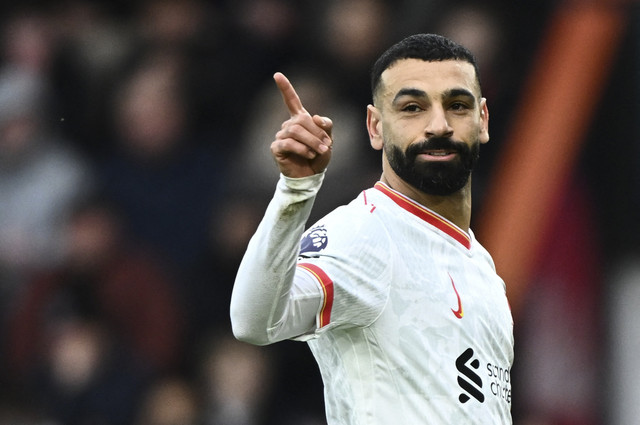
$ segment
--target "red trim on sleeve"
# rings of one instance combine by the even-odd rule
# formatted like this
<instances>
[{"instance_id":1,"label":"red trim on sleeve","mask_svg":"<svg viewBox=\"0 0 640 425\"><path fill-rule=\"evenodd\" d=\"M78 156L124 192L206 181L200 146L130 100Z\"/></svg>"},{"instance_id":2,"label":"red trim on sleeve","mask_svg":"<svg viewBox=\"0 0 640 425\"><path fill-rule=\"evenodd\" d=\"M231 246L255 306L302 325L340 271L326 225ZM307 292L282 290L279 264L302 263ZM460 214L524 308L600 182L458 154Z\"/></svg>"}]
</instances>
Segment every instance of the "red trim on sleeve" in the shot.
<instances>
[{"instance_id":1,"label":"red trim on sleeve","mask_svg":"<svg viewBox=\"0 0 640 425\"><path fill-rule=\"evenodd\" d=\"M331 313L334 295L333 284L332 280L328 276L321 268L313 264L307 263L299 263L298 266L310 272L318 281L323 289L324 297L323 304L319 314L319 324L318 328L321 328L330 323Z\"/></svg>"}]
</instances>

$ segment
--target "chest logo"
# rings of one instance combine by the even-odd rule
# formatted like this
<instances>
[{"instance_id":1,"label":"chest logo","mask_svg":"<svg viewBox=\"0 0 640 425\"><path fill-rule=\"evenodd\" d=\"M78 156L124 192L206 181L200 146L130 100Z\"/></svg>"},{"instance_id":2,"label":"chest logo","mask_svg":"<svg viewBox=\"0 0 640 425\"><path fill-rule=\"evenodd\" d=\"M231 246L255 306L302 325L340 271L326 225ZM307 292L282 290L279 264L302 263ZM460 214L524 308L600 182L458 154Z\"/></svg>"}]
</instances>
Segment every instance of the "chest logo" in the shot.
<instances>
[{"instance_id":1,"label":"chest logo","mask_svg":"<svg viewBox=\"0 0 640 425\"><path fill-rule=\"evenodd\" d=\"M454 315L459 319L461 319L464 315L461 299L454 282L453 278L449 275L453 289L456 295L458 306L457 310L451 309Z\"/></svg>"},{"instance_id":2,"label":"chest logo","mask_svg":"<svg viewBox=\"0 0 640 425\"><path fill-rule=\"evenodd\" d=\"M474 358L474 351L471 347L470 347L456 359L456 367L460 374L457 378L457 381L460 387L464 392L459 395L459 401L463 404L467 402L472 397L482 403L485 399L484 395L481 390L483 386L482 378L474 371L479 369L480 363L478 359Z\"/></svg>"}]
</instances>

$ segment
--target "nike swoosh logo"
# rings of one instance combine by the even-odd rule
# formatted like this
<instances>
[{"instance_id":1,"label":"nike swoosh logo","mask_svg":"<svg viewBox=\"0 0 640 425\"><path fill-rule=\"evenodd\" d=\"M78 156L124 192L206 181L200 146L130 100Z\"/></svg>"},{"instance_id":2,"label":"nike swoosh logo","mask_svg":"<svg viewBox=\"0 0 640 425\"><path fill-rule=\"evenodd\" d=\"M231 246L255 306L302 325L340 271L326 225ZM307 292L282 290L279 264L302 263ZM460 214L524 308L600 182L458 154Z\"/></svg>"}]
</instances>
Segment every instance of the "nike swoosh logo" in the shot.
<instances>
[{"instance_id":1,"label":"nike swoosh logo","mask_svg":"<svg viewBox=\"0 0 640 425\"><path fill-rule=\"evenodd\" d=\"M457 298L458 308L457 310L451 309L451 310L458 319L461 319L464 315L464 314L460 297L456 287L454 281L450 275L449 275L453 288Z\"/></svg>"}]
</instances>

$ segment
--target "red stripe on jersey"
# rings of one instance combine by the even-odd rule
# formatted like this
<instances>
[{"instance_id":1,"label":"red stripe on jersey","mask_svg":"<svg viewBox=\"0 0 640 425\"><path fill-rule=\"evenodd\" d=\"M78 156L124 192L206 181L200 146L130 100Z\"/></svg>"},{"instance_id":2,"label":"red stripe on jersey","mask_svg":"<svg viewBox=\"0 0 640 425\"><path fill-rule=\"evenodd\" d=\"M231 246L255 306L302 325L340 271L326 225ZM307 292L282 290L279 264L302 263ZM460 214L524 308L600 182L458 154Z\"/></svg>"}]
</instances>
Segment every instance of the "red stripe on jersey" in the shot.
<instances>
[{"instance_id":1,"label":"red stripe on jersey","mask_svg":"<svg viewBox=\"0 0 640 425\"><path fill-rule=\"evenodd\" d=\"M363 191L362 194L363 194L364 202L365 205L368 205L367 194L366 196L366 191ZM371 205L370 213L374 213L373 212L376 208L376 206L372 204Z\"/></svg>"},{"instance_id":2,"label":"red stripe on jersey","mask_svg":"<svg viewBox=\"0 0 640 425\"><path fill-rule=\"evenodd\" d=\"M455 225L398 192L390 188L385 184L381 182L377 182L374 187L388 196L397 204L404 209L422 219L452 237L468 249L472 248L469 236Z\"/></svg>"},{"instance_id":3,"label":"red stripe on jersey","mask_svg":"<svg viewBox=\"0 0 640 425\"><path fill-rule=\"evenodd\" d=\"M334 295L333 284L332 280L328 276L321 268L313 264L305 263L299 263L298 266L313 274L320 284L323 290L324 296L323 304L319 316L319 324L318 328L321 328L330 323L331 313Z\"/></svg>"}]
</instances>

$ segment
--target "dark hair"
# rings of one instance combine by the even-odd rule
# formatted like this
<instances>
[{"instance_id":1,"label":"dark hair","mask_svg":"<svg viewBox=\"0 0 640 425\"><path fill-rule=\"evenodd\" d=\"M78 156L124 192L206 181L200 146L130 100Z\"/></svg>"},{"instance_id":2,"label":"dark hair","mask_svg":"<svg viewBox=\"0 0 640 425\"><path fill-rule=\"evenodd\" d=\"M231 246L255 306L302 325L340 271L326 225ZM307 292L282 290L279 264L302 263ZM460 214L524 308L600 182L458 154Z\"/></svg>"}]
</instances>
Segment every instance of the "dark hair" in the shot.
<instances>
[{"instance_id":1,"label":"dark hair","mask_svg":"<svg viewBox=\"0 0 640 425\"><path fill-rule=\"evenodd\" d=\"M417 34L408 37L393 45L380 56L373 66L371 72L371 90L374 97L377 89L380 83L381 74L396 62L402 59L419 59L430 62L436 61L455 60L460 60L468 62L474 66L477 81L480 87L479 69L475 58L471 52L463 46L449 39L437 34Z\"/></svg>"}]
</instances>

